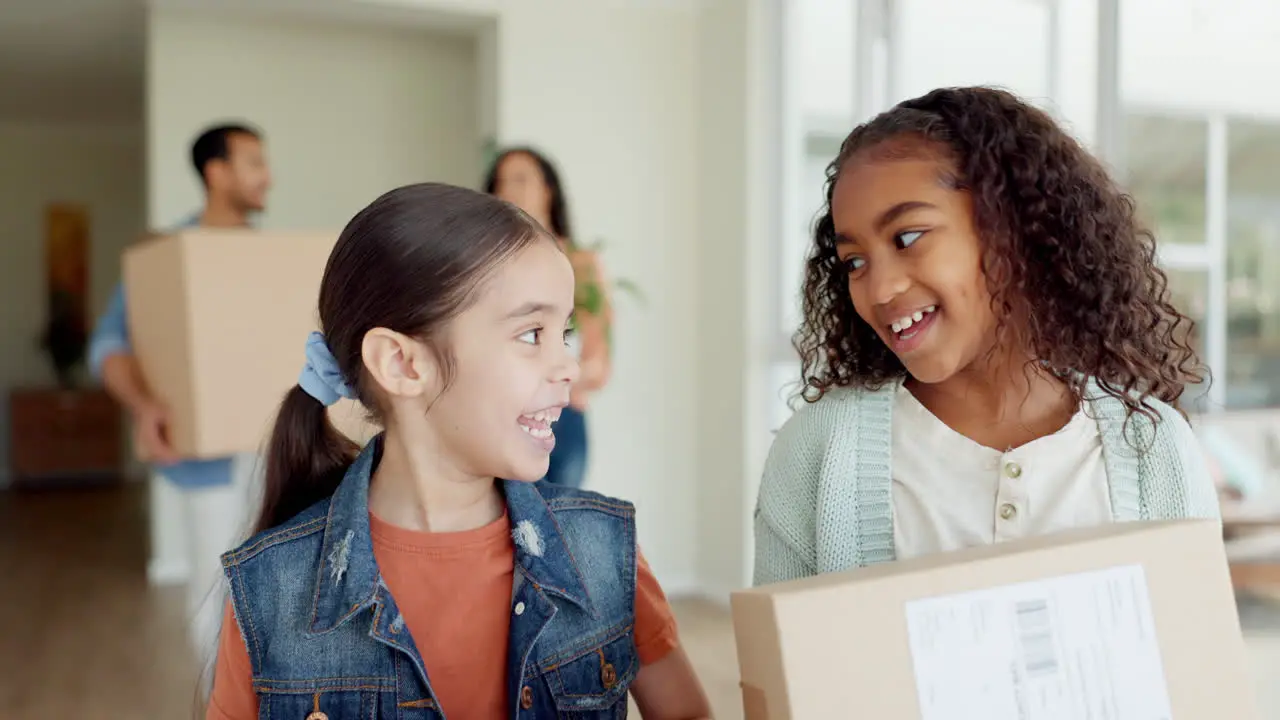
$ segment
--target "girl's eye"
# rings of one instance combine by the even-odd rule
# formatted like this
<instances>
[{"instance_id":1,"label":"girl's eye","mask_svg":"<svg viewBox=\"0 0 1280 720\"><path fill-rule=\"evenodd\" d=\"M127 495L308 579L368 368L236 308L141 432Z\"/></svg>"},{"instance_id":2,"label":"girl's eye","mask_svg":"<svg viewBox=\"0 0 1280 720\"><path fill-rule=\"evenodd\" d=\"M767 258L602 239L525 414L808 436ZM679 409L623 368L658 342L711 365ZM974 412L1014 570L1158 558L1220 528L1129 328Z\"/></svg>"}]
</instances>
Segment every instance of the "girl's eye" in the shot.
<instances>
[{"instance_id":1,"label":"girl's eye","mask_svg":"<svg viewBox=\"0 0 1280 720\"><path fill-rule=\"evenodd\" d=\"M922 231L905 231L895 235L895 241L900 249L905 249L910 246L926 233Z\"/></svg>"},{"instance_id":2,"label":"girl's eye","mask_svg":"<svg viewBox=\"0 0 1280 720\"><path fill-rule=\"evenodd\" d=\"M563 336L563 341L566 347L570 346L571 341L576 334L576 329L573 327L569 327L564 331Z\"/></svg>"},{"instance_id":3,"label":"girl's eye","mask_svg":"<svg viewBox=\"0 0 1280 720\"><path fill-rule=\"evenodd\" d=\"M534 328L518 336L519 341L534 345L540 344L540 334L543 330L540 328Z\"/></svg>"},{"instance_id":4,"label":"girl's eye","mask_svg":"<svg viewBox=\"0 0 1280 720\"><path fill-rule=\"evenodd\" d=\"M846 271L847 272L851 273L861 269L866 263L865 259L860 256L850 256L842 261Z\"/></svg>"}]
</instances>

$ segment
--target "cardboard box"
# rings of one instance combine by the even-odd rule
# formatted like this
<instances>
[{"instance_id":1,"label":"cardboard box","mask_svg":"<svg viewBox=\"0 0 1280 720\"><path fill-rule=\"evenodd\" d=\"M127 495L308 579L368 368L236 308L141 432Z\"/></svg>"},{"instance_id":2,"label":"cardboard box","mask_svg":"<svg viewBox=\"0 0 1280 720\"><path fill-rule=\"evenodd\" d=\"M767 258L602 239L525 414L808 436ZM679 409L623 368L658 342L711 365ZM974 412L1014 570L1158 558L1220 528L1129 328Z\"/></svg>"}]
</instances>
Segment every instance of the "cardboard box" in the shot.
<instances>
[{"instance_id":1,"label":"cardboard box","mask_svg":"<svg viewBox=\"0 0 1280 720\"><path fill-rule=\"evenodd\" d=\"M205 458L263 450L284 393L294 386L304 363L306 334L318 328L317 303L320 280L338 233L276 232L222 229L196 229L150 238L124 251L123 271L132 346L152 391L167 404L172 414L172 442L184 457ZM377 430L365 422L363 409L356 403L344 400L330 409L330 416L346 435L363 442Z\"/></svg>"},{"instance_id":2,"label":"cardboard box","mask_svg":"<svg viewBox=\"0 0 1280 720\"><path fill-rule=\"evenodd\" d=\"M919 558L741 591L731 596L746 720L829 720L835 718L909 720L1170 720L1256 720L1259 716L1218 523L1210 521L1117 524Z\"/></svg>"}]
</instances>

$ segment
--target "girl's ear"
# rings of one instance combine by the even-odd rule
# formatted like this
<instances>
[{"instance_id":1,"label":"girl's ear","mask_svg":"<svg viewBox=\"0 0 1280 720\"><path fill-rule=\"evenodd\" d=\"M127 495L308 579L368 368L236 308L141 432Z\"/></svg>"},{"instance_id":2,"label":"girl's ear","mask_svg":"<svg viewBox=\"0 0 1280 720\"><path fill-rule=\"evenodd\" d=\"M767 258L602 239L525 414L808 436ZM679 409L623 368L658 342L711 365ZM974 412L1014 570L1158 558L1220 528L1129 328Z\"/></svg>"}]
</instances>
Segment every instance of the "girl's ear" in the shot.
<instances>
[{"instance_id":1,"label":"girl's ear","mask_svg":"<svg viewBox=\"0 0 1280 720\"><path fill-rule=\"evenodd\" d=\"M375 328L366 333L362 341L362 359L367 371L378 386L391 397L414 398L439 394L439 365L434 353L426 344L400 333L383 328Z\"/></svg>"}]
</instances>

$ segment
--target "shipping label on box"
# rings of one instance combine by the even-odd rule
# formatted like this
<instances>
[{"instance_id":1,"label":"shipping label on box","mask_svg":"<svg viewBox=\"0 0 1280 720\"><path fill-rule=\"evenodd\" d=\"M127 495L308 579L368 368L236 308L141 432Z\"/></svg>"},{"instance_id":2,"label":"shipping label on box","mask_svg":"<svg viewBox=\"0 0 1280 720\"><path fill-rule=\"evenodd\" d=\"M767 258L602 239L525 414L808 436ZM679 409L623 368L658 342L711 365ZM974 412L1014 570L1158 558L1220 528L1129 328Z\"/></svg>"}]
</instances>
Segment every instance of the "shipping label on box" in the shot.
<instances>
[{"instance_id":1,"label":"shipping label on box","mask_svg":"<svg viewBox=\"0 0 1280 720\"><path fill-rule=\"evenodd\" d=\"M1172 714L1145 573L1139 564L906 602L907 627L922 720L981 718L988 720L1079 720L1083 718L1122 718L1128 720L1167 720Z\"/></svg>"}]
</instances>

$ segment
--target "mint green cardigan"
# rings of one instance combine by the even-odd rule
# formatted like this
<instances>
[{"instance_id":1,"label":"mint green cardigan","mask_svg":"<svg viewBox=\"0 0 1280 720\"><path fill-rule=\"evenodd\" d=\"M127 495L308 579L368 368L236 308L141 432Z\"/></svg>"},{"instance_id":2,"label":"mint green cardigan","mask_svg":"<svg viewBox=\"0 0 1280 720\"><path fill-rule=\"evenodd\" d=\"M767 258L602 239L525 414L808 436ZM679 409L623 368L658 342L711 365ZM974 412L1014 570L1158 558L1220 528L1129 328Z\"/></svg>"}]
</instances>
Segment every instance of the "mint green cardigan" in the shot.
<instances>
[{"instance_id":1,"label":"mint green cardigan","mask_svg":"<svg viewBox=\"0 0 1280 720\"><path fill-rule=\"evenodd\" d=\"M894 397L897 382L878 390L837 389L798 409L779 431L768 455L755 511L755 585L759 585L895 560L892 502L892 432ZM1158 423L1136 414L1125 427L1125 405L1092 385L1086 395L1086 411L1098 421L1114 521L1220 517L1216 491L1199 443L1183 416L1166 404L1152 401L1161 416Z\"/></svg>"}]
</instances>

